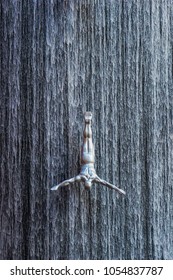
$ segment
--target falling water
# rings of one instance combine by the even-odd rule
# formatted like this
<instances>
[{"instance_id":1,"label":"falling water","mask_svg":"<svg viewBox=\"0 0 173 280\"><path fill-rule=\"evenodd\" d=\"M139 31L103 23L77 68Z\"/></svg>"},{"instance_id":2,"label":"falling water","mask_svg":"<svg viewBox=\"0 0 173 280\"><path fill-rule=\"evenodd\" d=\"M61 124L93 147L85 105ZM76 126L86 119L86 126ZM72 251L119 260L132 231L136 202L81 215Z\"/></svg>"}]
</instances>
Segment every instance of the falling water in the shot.
<instances>
[{"instance_id":1,"label":"falling water","mask_svg":"<svg viewBox=\"0 0 173 280\"><path fill-rule=\"evenodd\" d=\"M173 122L172 44L173 40L173 0L144 1L140 0L79 0L65 1L61 0L41 1L37 0L25 1L2 0L1 21L1 111L0 123L1 127L0 190L0 258L5 259L173 259L173 253L173 143L171 137ZM81 185L76 184L71 187L64 187L56 192L49 192L52 186L78 173L80 164L80 150L83 128L83 113L88 110L93 112L93 136L96 153L96 169L99 176L126 190L126 198L121 197L115 192L100 185L95 185L90 192L85 191Z\"/></svg>"}]
</instances>

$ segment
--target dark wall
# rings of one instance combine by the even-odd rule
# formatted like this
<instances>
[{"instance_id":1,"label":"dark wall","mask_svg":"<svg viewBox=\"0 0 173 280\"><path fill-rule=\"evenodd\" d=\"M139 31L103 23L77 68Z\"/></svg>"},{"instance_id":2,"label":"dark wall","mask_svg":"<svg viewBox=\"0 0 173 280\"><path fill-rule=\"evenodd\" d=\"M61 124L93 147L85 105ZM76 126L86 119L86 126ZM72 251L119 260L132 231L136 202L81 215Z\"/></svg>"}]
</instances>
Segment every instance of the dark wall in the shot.
<instances>
[{"instance_id":1,"label":"dark wall","mask_svg":"<svg viewBox=\"0 0 173 280\"><path fill-rule=\"evenodd\" d=\"M173 0L78 0L26 1L2 0L0 26L1 83L0 96L0 259L173 259L173 78ZM56 192L51 192L50 187L63 180L77 175L80 167L79 152L82 141L83 121L83 113L87 110L93 111L93 135L96 152L96 169L99 176L127 191L126 198L118 196L116 192L96 184L89 193L79 184L62 188Z\"/></svg>"}]
</instances>

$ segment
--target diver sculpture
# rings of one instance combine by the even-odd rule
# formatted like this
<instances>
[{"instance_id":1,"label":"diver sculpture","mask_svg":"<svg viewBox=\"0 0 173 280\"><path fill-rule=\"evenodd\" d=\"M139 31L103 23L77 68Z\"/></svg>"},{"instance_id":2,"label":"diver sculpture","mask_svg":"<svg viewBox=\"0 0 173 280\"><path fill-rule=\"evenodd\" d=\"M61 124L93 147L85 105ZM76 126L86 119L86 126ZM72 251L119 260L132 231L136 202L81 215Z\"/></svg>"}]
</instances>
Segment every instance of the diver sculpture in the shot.
<instances>
[{"instance_id":1,"label":"diver sculpture","mask_svg":"<svg viewBox=\"0 0 173 280\"><path fill-rule=\"evenodd\" d=\"M100 178L99 177L96 173L94 166L95 159L94 146L92 140L92 132L91 127L92 113L90 112L86 112L84 116L85 120L85 124L84 133L83 132L84 139L81 151L81 169L80 173L76 176L70 179L66 180L62 182L56 186L52 187L51 190L56 190L60 187L62 186L66 186L75 182L83 182L84 185L86 189L90 189L92 185L92 183L100 183L105 186L115 190L121 194L125 195L125 191L124 191L117 187L112 184L111 184Z\"/></svg>"}]
</instances>

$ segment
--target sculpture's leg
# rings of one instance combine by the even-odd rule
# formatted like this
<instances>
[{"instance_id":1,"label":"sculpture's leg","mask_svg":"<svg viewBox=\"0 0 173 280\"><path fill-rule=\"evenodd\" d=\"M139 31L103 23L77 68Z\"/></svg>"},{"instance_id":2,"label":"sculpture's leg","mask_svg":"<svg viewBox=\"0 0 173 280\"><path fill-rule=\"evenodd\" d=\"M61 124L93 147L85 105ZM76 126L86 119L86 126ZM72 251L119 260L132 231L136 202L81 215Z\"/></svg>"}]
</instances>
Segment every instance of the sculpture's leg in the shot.
<instances>
[{"instance_id":1,"label":"sculpture's leg","mask_svg":"<svg viewBox=\"0 0 173 280\"><path fill-rule=\"evenodd\" d=\"M109 183L106 181L102 179L97 176L94 180L95 182L100 183L108 187L117 191L121 194L125 195L126 194L125 191L124 191L120 189L114 185Z\"/></svg>"},{"instance_id":2,"label":"sculpture's leg","mask_svg":"<svg viewBox=\"0 0 173 280\"><path fill-rule=\"evenodd\" d=\"M91 122L92 116L91 112L86 112L85 115L85 126L83 135L84 137L81 153L81 165L88 164L94 164L94 146L92 140L92 135Z\"/></svg>"}]
</instances>

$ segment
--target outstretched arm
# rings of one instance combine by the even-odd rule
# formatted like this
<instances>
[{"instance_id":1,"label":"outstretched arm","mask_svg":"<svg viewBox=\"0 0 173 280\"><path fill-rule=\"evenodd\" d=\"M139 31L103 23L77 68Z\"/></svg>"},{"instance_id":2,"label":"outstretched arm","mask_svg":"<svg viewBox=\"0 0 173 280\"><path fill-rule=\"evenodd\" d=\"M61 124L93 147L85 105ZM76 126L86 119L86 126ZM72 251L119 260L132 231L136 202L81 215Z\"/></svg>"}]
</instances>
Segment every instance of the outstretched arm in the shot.
<instances>
[{"instance_id":1,"label":"outstretched arm","mask_svg":"<svg viewBox=\"0 0 173 280\"><path fill-rule=\"evenodd\" d=\"M84 182L88 179L83 175L80 175L80 174L70 179L66 180L55 186L50 189L53 190L57 190L59 187L64 186L68 186L68 185L73 183L76 182Z\"/></svg>"},{"instance_id":2,"label":"outstretched arm","mask_svg":"<svg viewBox=\"0 0 173 280\"><path fill-rule=\"evenodd\" d=\"M66 180L55 186L50 189L52 190L56 190L60 187L62 186L66 186L76 181L76 177L73 177L73 178Z\"/></svg>"},{"instance_id":3,"label":"outstretched arm","mask_svg":"<svg viewBox=\"0 0 173 280\"><path fill-rule=\"evenodd\" d=\"M114 185L107 182L108 181L103 180L97 176L94 180L95 182L100 183L108 187L117 191L121 194L125 195L126 194L125 191L124 191L120 189Z\"/></svg>"}]
</instances>

